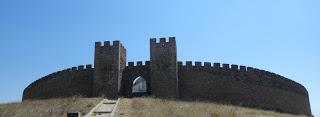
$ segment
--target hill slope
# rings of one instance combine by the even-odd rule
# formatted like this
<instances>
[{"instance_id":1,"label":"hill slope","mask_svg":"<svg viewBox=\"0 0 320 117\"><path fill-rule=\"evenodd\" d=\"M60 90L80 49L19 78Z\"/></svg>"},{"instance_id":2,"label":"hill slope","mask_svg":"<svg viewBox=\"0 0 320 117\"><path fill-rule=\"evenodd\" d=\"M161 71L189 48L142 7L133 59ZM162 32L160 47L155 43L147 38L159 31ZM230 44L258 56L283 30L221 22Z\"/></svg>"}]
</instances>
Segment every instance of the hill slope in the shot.
<instances>
[{"instance_id":1,"label":"hill slope","mask_svg":"<svg viewBox=\"0 0 320 117\"><path fill-rule=\"evenodd\" d=\"M177 101L161 99L148 98L142 97L144 98L130 98L132 99L125 98L121 98L117 106L117 110L115 112L115 117L306 117L302 116L286 114L269 111L255 109L240 107L228 105L224 105L211 103L201 102L193 102Z\"/></svg>"},{"instance_id":2,"label":"hill slope","mask_svg":"<svg viewBox=\"0 0 320 117\"><path fill-rule=\"evenodd\" d=\"M115 113L115 117L306 117L304 116L294 115L279 113L275 112L241 107L203 102L190 102L159 99L148 97L143 97L139 98L120 98ZM73 97L69 98L63 98L43 100L26 101L21 103L0 104L0 117L65 117L67 112L80 112L83 114L87 113L96 105L103 99L101 98L86 98Z\"/></svg>"},{"instance_id":3,"label":"hill slope","mask_svg":"<svg viewBox=\"0 0 320 117\"><path fill-rule=\"evenodd\" d=\"M75 97L71 97L69 98L59 98L55 99L41 100L25 101L21 103L0 104L0 117L66 117L66 113L69 112L80 112L83 114L88 112L97 104L103 99L101 98L85 98Z\"/></svg>"}]
</instances>

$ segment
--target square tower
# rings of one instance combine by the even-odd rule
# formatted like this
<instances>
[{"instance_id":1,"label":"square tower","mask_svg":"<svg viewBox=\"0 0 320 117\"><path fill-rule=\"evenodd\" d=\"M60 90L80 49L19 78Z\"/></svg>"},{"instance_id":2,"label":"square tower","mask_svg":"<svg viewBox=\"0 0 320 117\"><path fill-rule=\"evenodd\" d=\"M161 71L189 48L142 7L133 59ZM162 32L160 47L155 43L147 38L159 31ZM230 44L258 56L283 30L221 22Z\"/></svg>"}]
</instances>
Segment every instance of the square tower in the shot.
<instances>
[{"instance_id":1,"label":"square tower","mask_svg":"<svg viewBox=\"0 0 320 117\"><path fill-rule=\"evenodd\" d=\"M166 38L160 38L160 42L157 43L155 38L151 38L150 41L150 55L151 75L151 91L153 95L161 97L175 98L179 96L178 84L178 80L177 59L177 55L176 42L175 37L169 37L169 42L166 42Z\"/></svg>"},{"instance_id":2,"label":"square tower","mask_svg":"<svg viewBox=\"0 0 320 117\"><path fill-rule=\"evenodd\" d=\"M113 46L112 44L111 46L109 41L105 41L103 46L100 41L95 43L94 65L94 70L93 91L93 95L96 96L105 96L108 98L117 98L121 85L122 73L125 67L126 63L126 50L123 46L119 41L113 41Z\"/></svg>"}]
</instances>

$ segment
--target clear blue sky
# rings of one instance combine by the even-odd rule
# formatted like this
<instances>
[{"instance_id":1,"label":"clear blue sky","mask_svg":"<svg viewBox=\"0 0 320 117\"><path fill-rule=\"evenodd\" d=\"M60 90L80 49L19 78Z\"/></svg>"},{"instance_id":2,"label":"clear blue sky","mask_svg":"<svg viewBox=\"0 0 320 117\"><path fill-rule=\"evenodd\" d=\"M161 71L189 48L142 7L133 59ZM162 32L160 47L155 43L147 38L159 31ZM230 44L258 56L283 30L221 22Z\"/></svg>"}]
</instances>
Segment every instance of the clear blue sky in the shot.
<instances>
[{"instance_id":1,"label":"clear blue sky","mask_svg":"<svg viewBox=\"0 0 320 117\"><path fill-rule=\"evenodd\" d=\"M161 0L157 1L143 0L113 0L27 0L0 0L0 7L0 80L0 102L20 101L23 89L33 81L52 72L77 65L93 63L94 41L121 40L127 49L127 61L149 60L149 37L163 37L176 36L178 47L178 59L182 61L187 60L217 62L246 65L271 71L282 75L303 84L309 92L313 114L320 117L320 78L320 53L320 0L314 0L206 0L196 0L192 1L182 0Z\"/></svg>"}]
</instances>

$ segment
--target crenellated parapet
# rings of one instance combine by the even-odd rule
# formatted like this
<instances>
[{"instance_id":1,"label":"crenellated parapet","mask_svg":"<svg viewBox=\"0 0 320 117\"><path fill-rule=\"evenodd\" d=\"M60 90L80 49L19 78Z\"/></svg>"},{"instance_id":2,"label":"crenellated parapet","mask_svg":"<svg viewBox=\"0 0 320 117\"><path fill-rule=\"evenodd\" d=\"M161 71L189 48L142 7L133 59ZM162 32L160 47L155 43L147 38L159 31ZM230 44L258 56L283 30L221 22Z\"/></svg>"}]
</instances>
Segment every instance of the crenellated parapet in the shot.
<instances>
[{"instance_id":1,"label":"crenellated parapet","mask_svg":"<svg viewBox=\"0 0 320 117\"><path fill-rule=\"evenodd\" d=\"M23 93L23 100L33 98L46 98L47 96L41 94L45 94L51 92L51 89L57 89L54 87L58 87L60 85L66 84L65 82L68 80L72 80L68 82L70 83L84 80L82 83L83 84L87 84L88 79L82 79L85 78L89 78L89 76L92 80L94 68L93 69L92 65L80 65L78 66L69 68L55 72L40 78L33 82L25 88L24 92ZM54 86L50 84L57 84L57 85L53 87ZM64 90L60 90L63 91L67 91L66 89ZM64 87L69 87L67 86L61 86ZM74 87L77 88L82 88L80 87ZM85 93L89 93L87 92L82 92ZM80 84L82 84L81 83L77 82Z\"/></svg>"},{"instance_id":2,"label":"crenellated parapet","mask_svg":"<svg viewBox=\"0 0 320 117\"><path fill-rule=\"evenodd\" d=\"M260 85L261 86L270 87L281 90L284 90L296 93L303 95L308 95L306 89L300 84L294 81L277 74L267 71L251 67L247 67L242 65L229 64L223 63L224 64L219 63L203 62L197 62L187 61L184 63L180 61L179 60L178 65L179 70L194 71L207 71L213 73L213 75L223 75L228 78L233 78L233 80L237 80L244 83Z\"/></svg>"},{"instance_id":3,"label":"crenellated parapet","mask_svg":"<svg viewBox=\"0 0 320 117\"><path fill-rule=\"evenodd\" d=\"M95 47L111 48L113 48L121 46L123 47L123 45L119 42L121 41L115 40L114 42L113 40L111 44L111 41L104 41L102 45L102 42L95 42Z\"/></svg>"},{"instance_id":4,"label":"crenellated parapet","mask_svg":"<svg viewBox=\"0 0 320 117\"><path fill-rule=\"evenodd\" d=\"M134 62L127 62L129 63L125 66L128 67L139 67L146 66L150 66L150 61L143 61L145 62L141 61L138 61Z\"/></svg>"},{"instance_id":5,"label":"crenellated parapet","mask_svg":"<svg viewBox=\"0 0 320 117\"><path fill-rule=\"evenodd\" d=\"M259 108L297 114L311 114L310 109L307 90L301 84L277 74L268 71L246 66L240 65L222 63L200 62L194 62L190 61L182 62L178 61L179 84L179 93L181 98L189 100L207 100L222 103L226 103L250 107ZM298 107L294 105L299 105Z\"/></svg>"},{"instance_id":6,"label":"crenellated parapet","mask_svg":"<svg viewBox=\"0 0 320 117\"><path fill-rule=\"evenodd\" d=\"M176 44L176 42L175 37L169 37L168 40L164 37L161 37L158 42L156 38L150 38L150 44L152 44L162 46L167 45Z\"/></svg>"}]
</instances>

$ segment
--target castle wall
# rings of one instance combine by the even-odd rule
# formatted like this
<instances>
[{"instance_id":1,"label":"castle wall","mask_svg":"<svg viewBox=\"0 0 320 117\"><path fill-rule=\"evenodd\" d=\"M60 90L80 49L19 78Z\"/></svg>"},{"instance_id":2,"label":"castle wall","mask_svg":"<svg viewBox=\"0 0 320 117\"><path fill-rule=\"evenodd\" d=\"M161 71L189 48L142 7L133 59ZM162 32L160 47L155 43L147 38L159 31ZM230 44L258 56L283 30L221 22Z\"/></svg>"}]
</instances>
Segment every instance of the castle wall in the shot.
<instances>
[{"instance_id":1,"label":"castle wall","mask_svg":"<svg viewBox=\"0 0 320 117\"><path fill-rule=\"evenodd\" d=\"M177 57L176 42L174 37L170 37L168 42L167 43L165 38L160 38L160 42L158 43L157 44L156 39L150 39L150 52L151 80L152 94L159 97L172 97L174 98L179 96L178 91L178 80L177 61Z\"/></svg>"},{"instance_id":2,"label":"castle wall","mask_svg":"<svg viewBox=\"0 0 320 117\"><path fill-rule=\"evenodd\" d=\"M125 68L126 56L126 51L125 49L119 41L113 41L113 45L111 45L109 41L105 41L103 46L102 44L101 46L101 42L96 42L95 45L95 49L94 64L95 68L94 75L94 83L93 88L94 88L93 92L94 96L105 96L109 98L116 98L120 89L120 86L123 69Z\"/></svg>"},{"instance_id":3,"label":"castle wall","mask_svg":"<svg viewBox=\"0 0 320 117\"><path fill-rule=\"evenodd\" d=\"M95 43L94 69L91 65L74 67L50 74L31 83L23 92L23 100L30 99L42 99L58 97L65 97L79 95L87 97L98 96L104 95L108 98L114 98L119 95L130 97L132 96L132 87L134 79L141 76L146 80L147 88L147 93L158 97L171 98L178 98L186 100L206 100L220 103L224 103L250 107L274 110L280 112L298 114L311 115L308 93L306 89L302 85L284 77L274 73L250 67L217 63L203 62L205 63L197 62L193 64L190 60L184 64L181 62L177 62L177 54L175 38L171 37L167 43L165 38L160 38L160 42L156 42L156 39L150 39L150 61L143 62L139 61L135 63L130 61L126 67L126 50L119 41L114 41L112 46L109 41L105 41L103 46L99 41Z\"/></svg>"},{"instance_id":4,"label":"castle wall","mask_svg":"<svg viewBox=\"0 0 320 117\"><path fill-rule=\"evenodd\" d=\"M128 62L128 67L127 65L123 73L123 76L121 88L121 95L128 97L132 97L132 89L134 79L140 76L144 78L146 80L147 88L147 93L150 94L151 92L151 86L150 69L150 62L146 60L144 65L142 61L138 61L135 65L134 62Z\"/></svg>"},{"instance_id":5,"label":"castle wall","mask_svg":"<svg viewBox=\"0 0 320 117\"><path fill-rule=\"evenodd\" d=\"M190 61L184 65L180 62L178 63L179 67L179 91L181 99L194 100L208 100L221 103L226 103L250 107L260 108L295 114L304 114L311 115L308 94L305 88L301 85L283 77L263 70L260 70L249 67L241 66L239 70L238 65L231 65L231 69L228 64L223 64L221 67L219 63L215 63L212 67L211 63L205 62L203 66L200 62L196 62L194 66Z\"/></svg>"},{"instance_id":6,"label":"castle wall","mask_svg":"<svg viewBox=\"0 0 320 117\"><path fill-rule=\"evenodd\" d=\"M83 96L88 97L92 96L92 87L93 73L93 69L91 65L87 65L85 69L82 65L80 66L71 68L60 71L50 74L35 81L28 86L23 92L23 100L30 99L42 99L58 97L65 97L79 95Z\"/></svg>"}]
</instances>

